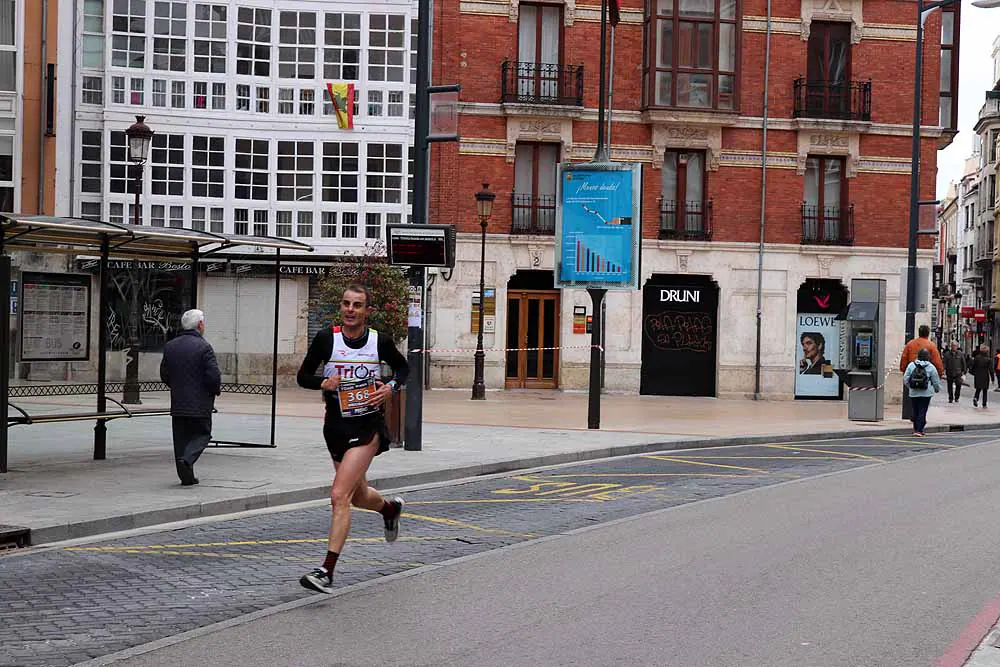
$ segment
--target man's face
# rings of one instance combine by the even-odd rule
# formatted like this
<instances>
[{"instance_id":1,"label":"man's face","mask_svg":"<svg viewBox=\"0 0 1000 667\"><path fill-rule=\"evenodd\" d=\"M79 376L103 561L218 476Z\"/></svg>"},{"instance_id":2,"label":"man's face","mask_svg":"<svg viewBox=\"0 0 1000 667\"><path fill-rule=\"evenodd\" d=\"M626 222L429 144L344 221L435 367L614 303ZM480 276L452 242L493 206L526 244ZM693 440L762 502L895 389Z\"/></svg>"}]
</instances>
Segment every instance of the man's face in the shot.
<instances>
[{"instance_id":1,"label":"man's face","mask_svg":"<svg viewBox=\"0 0 1000 667\"><path fill-rule=\"evenodd\" d=\"M356 292L348 290L344 292L342 299L340 308L342 321L345 326L365 326L369 310L365 294L361 292Z\"/></svg>"},{"instance_id":2,"label":"man's face","mask_svg":"<svg viewBox=\"0 0 1000 667\"><path fill-rule=\"evenodd\" d=\"M801 345L805 359L815 359L818 355L819 350L815 341L812 338L806 337L802 339Z\"/></svg>"}]
</instances>

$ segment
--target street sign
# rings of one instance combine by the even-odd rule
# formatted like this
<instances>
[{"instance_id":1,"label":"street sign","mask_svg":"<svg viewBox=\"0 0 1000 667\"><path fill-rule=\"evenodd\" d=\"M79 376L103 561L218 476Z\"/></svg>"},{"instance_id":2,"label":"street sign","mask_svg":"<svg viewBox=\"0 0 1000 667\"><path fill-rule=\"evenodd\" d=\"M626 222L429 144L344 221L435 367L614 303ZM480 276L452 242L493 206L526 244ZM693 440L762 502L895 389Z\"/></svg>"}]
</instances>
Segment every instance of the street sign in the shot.
<instances>
[{"instance_id":1,"label":"street sign","mask_svg":"<svg viewBox=\"0 0 1000 667\"><path fill-rule=\"evenodd\" d=\"M930 300L930 273L928 269L918 267L916 270L916 283L915 287L916 297L916 302L914 312L928 312ZM904 313L907 311L907 297L908 267L904 266L901 270L901 288L899 304L899 312Z\"/></svg>"},{"instance_id":2,"label":"street sign","mask_svg":"<svg viewBox=\"0 0 1000 667\"><path fill-rule=\"evenodd\" d=\"M960 313L960 317L966 319L972 319L974 316L975 308L970 306L962 306Z\"/></svg>"},{"instance_id":3,"label":"street sign","mask_svg":"<svg viewBox=\"0 0 1000 667\"><path fill-rule=\"evenodd\" d=\"M387 224L386 228L388 260L391 265L400 266L453 268L455 263L456 232L453 225L419 224Z\"/></svg>"},{"instance_id":4,"label":"street sign","mask_svg":"<svg viewBox=\"0 0 1000 667\"><path fill-rule=\"evenodd\" d=\"M556 214L557 218L555 251L557 271L555 283L559 287L596 288L637 290L639 286L639 255L641 203L641 165L624 163L587 163L583 164L560 164Z\"/></svg>"},{"instance_id":5,"label":"street sign","mask_svg":"<svg viewBox=\"0 0 1000 667\"><path fill-rule=\"evenodd\" d=\"M986 322L986 311L983 309L976 309L974 312L974 320L977 322Z\"/></svg>"}]
</instances>

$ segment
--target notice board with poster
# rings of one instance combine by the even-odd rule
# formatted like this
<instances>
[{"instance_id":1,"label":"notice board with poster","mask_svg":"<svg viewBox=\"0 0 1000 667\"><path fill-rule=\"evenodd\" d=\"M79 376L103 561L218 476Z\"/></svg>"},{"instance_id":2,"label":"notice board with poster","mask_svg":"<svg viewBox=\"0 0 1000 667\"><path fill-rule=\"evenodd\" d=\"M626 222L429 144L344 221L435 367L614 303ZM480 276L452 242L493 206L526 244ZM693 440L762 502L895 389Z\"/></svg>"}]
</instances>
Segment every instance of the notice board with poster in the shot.
<instances>
[{"instance_id":1,"label":"notice board with poster","mask_svg":"<svg viewBox=\"0 0 1000 667\"><path fill-rule=\"evenodd\" d=\"M841 324L837 317L847 305L847 289L839 280L821 279L809 279L801 285L797 293L795 352L795 379L794 390L796 399L841 399L843 395L843 385L833 367L838 351Z\"/></svg>"},{"instance_id":2,"label":"notice board with poster","mask_svg":"<svg viewBox=\"0 0 1000 667\"><path fill-rule=\"evenodd\" d=\"M19 361L84 361L89 360L91 279L90 275L32 272L23 272L21 280L21 299L19 317L20 339Z\"/></svg>"},{"instance_id":3,"label":"notice board with poster","mask_svg":"<svg viewBox=\"0 0 1000 667\"><path fill-rule=\"evenodd\" d=\"M496 297L494 288L485 288L484 314L483 333L488 334L495 333L496 311ZM471 324L470 331L474 334L478 334L478 327L479 321L478 317L479 301L480 295L477 289L473 294L471 306Z\"/></svg>"}]
</instances>

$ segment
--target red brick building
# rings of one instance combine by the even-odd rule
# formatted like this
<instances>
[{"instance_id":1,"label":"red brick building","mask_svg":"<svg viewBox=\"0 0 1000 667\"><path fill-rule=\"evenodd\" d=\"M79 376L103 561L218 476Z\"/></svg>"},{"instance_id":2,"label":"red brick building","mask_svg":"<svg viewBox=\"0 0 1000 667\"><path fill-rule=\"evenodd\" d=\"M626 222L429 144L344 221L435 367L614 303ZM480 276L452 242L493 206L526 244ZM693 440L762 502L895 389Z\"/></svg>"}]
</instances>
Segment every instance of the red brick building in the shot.
<instances>
[{"instance_id":1,"label":"red brick building","mask_svg":"<svg viewBox=\"0 0 1000 667\"><path fill-rule=\"evenodd\" d=\"M846 299L851 277L874 277L888 280L888 357L902 344L903 316L899 311L900 269L906 264L916 5L902 0L775 0L769 22L765 0L624 0L615 34L610 144L612 160L643 163L641 292L610 292L607 299L605 388L653 394L743 395L753 393L758 364L764 397L838 397L843 390L824 362L837 353L825 318ZM589 356L581 311L591 312L586 291L553 289L556 163L592 159L597 139L600 5L573 1L529 3L518 0L440 0L435 4L433 84L461 83L460 142L433 146L429 222L457 224L461 233L456 270L434 276L430 289L429 343L436 348L474 348L480 248L474 196L485 180L498 195L489 227L486 270L487 348L560 347L555 350L487 354L487 387L585 389ZM921 199L934 199L937 152L952 140L957 109L958 8L932 14L925 23ZM430 356L432 386L472 386L472 354L441 352ZM697 344L680 335L657 343L646 333L651 326L680 331L698 328ZM691 294L685 303L660 303L656 297L675 287ZM758 279L761 287L761 350L757 356ZM761 159L765 134L765 70L767 74L766 168ZM758 272L762 220L764 225L763 272ZM931 264L930 250L921 253L921 264ZM770 63L764 62L770 25Z\"/></svg>"}]
</instances>

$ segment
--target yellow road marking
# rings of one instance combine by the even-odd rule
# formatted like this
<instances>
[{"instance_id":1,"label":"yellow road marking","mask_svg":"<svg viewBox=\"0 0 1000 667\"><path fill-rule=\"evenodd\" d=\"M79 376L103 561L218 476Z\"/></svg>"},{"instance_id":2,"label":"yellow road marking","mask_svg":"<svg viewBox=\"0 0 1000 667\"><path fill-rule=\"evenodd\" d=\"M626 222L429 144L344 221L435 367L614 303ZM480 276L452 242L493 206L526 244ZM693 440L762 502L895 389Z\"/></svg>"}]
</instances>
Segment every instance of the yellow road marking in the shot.
<instances>
[{"instance_id":1,"label":"yellow road marking","mask_svg":"<svg viewBox=\"0 0 1000 667\"><path fill-rule=\"evenodd\" d=\"M877 439L885 441L907 444L915 446L935 446L945 448L957 448L962 446L960 445L956 445L929 441L923 438L906 439L904 438L897 438L886 436L881 436Z\"/></svg>"},{"instance_id":2,"label":"yellow road marking","mask_svg":"<svg viewBox=\"0 0 1000 667\"><path fill-rule=\"evenodd\" d=\"M483 532L509 536L531 538L538 537L538 535L531 533L522 534L496 529L487 528L451 519L406 513L407 518L425 521L433 523L458 527Z\"/></svg>"},{"instance_id":3,"label":"yellow road marking","mask_svg":"<svg viewBox=\"0 0 1000 667\"><path fill-rule=\"evenodd\" d=\"M692 456L687 458L702 459L739 460L838 460L843 457L839 454L833 457L827 456L696 456Z\"/></svg>"},{"instance_id":4,"label":"yellow road marking","mask_svg":"<svg viewBox=\"0 0 1000 667\"><path fill-rule=\"evenodd\" d=\"M857 458L866 460L870 460L882 463L882 459L867 455L851 452L840 452L825 450L774 444L775 445L767 445L768 448L772 448L793 451L804 451L814 453L826 454L851 458Z\"/></svg>"},{"instance_id":5,"label":"yellow road marking","mask_svg":"<svg viewBox=\"0 0 1000 667\"><path fill-rule=\"evenodd\" d=\"M571 474L549 475L549 477L566 478L573 478L580 477L584 478L599 477L625 478L644 477L731 477L744 478L755 477L758 475L754 475L731 473L710 473L693 472L689 473L603 473L581 474Z\"/></svg>"},{"instance_id":6,"label":"yellow road marking","mask_svg":"<svg viewBox=\"0 0 1000 667\"><path fill-rule=\"evenodd\" d=\"M770 474L770 471L758 468L721 464L710 463L694 461L684 458L660 455L646 455L641 458L660 460L670 462L684 463L690 465L714 467L728 469L750 471L765 474Z\"/></svg>"},{"instance_id":7,"label":"yellow road marking","mask_svg":"<svg viewBox=\"0 0 1000 667\"><path fill-rule=\"evenodd\" d=\"M160 550L123 549L115 553L121 553L133 555L158 556L180 556L229 559L271 560L305 562L315 562L315 556L302 556L229 553L206 551L192 551L175 549ZM426 563L416 562L407 562L385 561L366 559L341 559L337 562L349 565L370 565L389 566L422 567Z\"/></svg>"},{"instance_id":8,"label":"yellow road marking","mask_svg":"<svg viewBox=\"0 0 1000 667\"><path fill-rule=\"evenodd\" d=\"M172 549L182 549L239 546L259 546L316 543L326 543L328 538L245 541L180 544L148 545L65 547L64 551L119 552L129 552L143 550L148 551ZM448 537L437 537L404 536L399 538L399 541L439 541L453 539ZM379 543L384 542L384 537L371 537L369 538L348 538L347 542L356 543Z\"/></svg>"},{"instance_id":9,"label":"yellow road marking","mask_svg":"<svg viewBox=\"0 0 1000 667\"><path fill-rule=\"evenodd\" d=\"M586 498L569 498L548 497L544 498L520 498L498 499L480 499L458 500L422 501L407 501L407 507L422 505L447 505L451 504L456 505L472 504L511 503L526 503L559 502L582 503L594 502Z\"/></svg>"}]
</instances>

